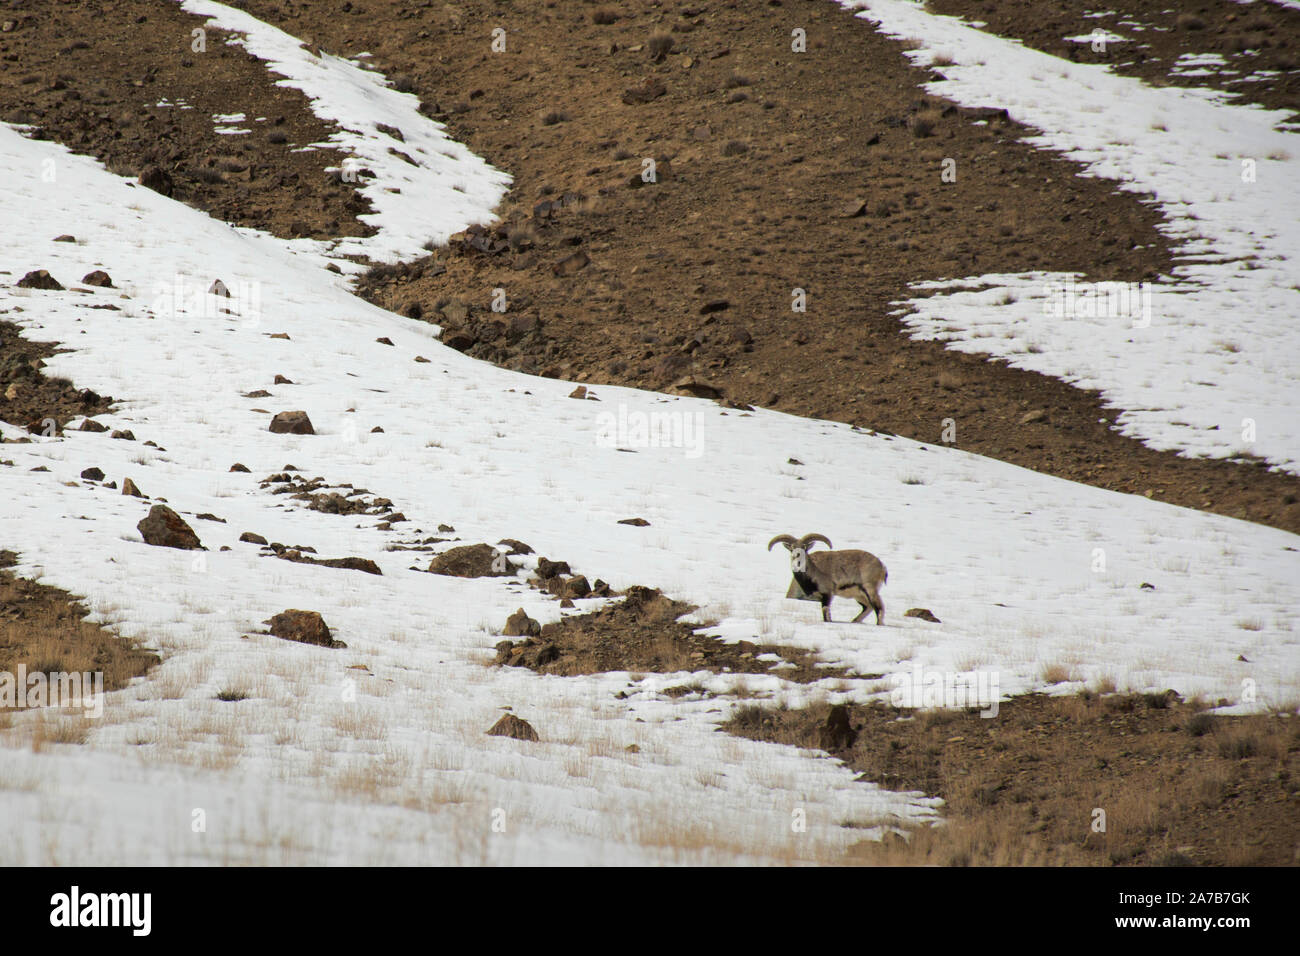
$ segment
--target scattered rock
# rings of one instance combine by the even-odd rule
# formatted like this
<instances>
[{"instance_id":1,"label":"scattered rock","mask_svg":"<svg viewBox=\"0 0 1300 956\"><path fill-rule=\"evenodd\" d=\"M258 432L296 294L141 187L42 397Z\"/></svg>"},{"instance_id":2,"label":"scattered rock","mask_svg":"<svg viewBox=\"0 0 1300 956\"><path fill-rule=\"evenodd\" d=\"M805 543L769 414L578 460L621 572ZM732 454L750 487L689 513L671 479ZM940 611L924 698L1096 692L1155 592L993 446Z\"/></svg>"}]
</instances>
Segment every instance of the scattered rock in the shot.
<instances>
[{"instance_id":1,"label":"scattered rock","mask_svg":"<svg viewBox=\"0 0 1300 956\"><path fill-rule=\"evenodd\" d=\"M350 557L327 559L314 558L304 554L304 550L314 551L314 549L276 547L276 543L268 546L274 550L279 558L296 563L303 563L332 568L356 570L382 577L382 571L373 560L359 557Z\"/></svg>"},{"instance_id":2,"label":"scattered rock","mask_svg":"<svg viewBox=\"0 0 1300 956\"><path fill-rule=\"evenodd\" d=\"M291 385L295 383L282 374L276 374L272 383L277 385L284 384Z\"/></svg>"},{"instance_id":3,"label":"scattered rock","mask_svg":"<svg viewBox=\"0 0 1300 956\"><path fill-rule=\"evenodd\" d=\"M378 337L375 341L380 344L383 344L389 346L393 346L393 342L387 337Z\"/></svg>"},{"instance_id":4,"label":"scattered rock","mask_svg":"<svg viewBox=\"0 0 1300 956\"><path fill-rule=\"evenodd\" d=\"M165 505L155 504L147 516L138 523L137 527L146 543L155 546L188 550L202 548L201 542L198 537L185 521L174 511Z\"/></svg>"},{"instance_id":5,"label":"scattered rock","mask_svg":"<svg viewBox=\"0 0 1300 956\"><path fill-rule=\"evenodd\" d=\"M930 610L922 608L913 608L908 610L904 614L905 617L911 617L934 623L942 623Z\"/></svg>"},{"instance_id":6,"label":"scattered rock","mask_svg":"<svg viewBox=\"0 0 1300 956\"><path fill-rule=\"evenodd\" d=\"M229 472L234 473L250 473L250 469L249 469L241 463L236 462L229 467Z\"/></svg>"},{"instance_id":7,"label":"scattered rock","mask_svg":"<svg viewBox=\"0 0 1300 956\"><path fill-rule=\"evenodd\" d=\"M82 471L80 475L81 479L96 481L102 481L104 477L103 471L97 467L91 467Z\"/></svg>"},{"instance_id":8,"label":"scattered rock","mask_svg":"<svg viewBox=\"0 0 1300 956\"><path fill-rule=\"evenodd\" d=\"M75 243L76 241L75 235L65 234L57 237L52 241L59 242Z\"/></svg>"},{"instance_id":9,"label":"scattered rock","mask_svg":"<svg viewBox=\"0 0 1300 956\"><path fill-rule=\"evenodd\" d=\"M81 281L86 285L105 288L115 288L109 274L101 270L96 270L85 275Z\"/></svg>"},{"instance_id":10,"label":"scattered rock","mask_svg":"<svg viewBox=\"0 0 1300 956\"><path fill-rule=\"evenodd\" d=\"M124 429L120 430L113 430L110 435L111 439L135 441L136 439L132 431L128 429Z\"/></svg>"},{"instance_id":11,"label":"scattered rock","mask_svg":"<svg viewBox=\"0 0 1300 956\"><path fill-rule=\"evenodd\" d=\"M124 479L122 487L122 494L141 498L147 497L138 487L130 477Z\"/></svg>"},{"instance_id":12,"label":"scattered rock","mask_svg":"<svg viewBox=\"0 0 1300 956\"><path fill-rule=\"evenodd\" d=\"M587 390L585 386L579 385L569 394L569 398L582 400L587 398Z\"/></svg>"},{"instance_id":13,"label":"scattered rock","mask_svg":"<svg viewBox=\"0 0 1300 956\"><path fill-rule=\"evenodd\" d=\"M1046 422L1048 419L1048 412L1044 409L1037 409L1027 413L1021 417L1020 424L1027 424L1038 421L1042 421Z\"/></svg>"},{"instance_id":14,"label":"scattered rock","mask_svg":"<svg viewBox=\"0 0 1300 956\"><path fill-rule=\"evenodd\" d=\"M539 622L529 617L521 607L508 618L503 632L503 636L518 637L535 637L541 634L541 626Z\"/></svg>"},{"instance_id":15,"label":"scattered rock","mask_svg":"<svg viewBox=\"0 0 1300 956\"><path fill-rule=\"evenodd\" d=\"M552 267L552 271L556 276L563 277L575 274L587 266L590 262L590 258L584 250L580 249L555 263Z\"/></svg>"},{"instance_id":16,"label":"scattered rock","mask_svg":"<svg viewBox=\"0 0 1300 956\"><path fill-rule=\"evenodd\" d=\"M263 546L267 546L267 539L257 533L251 532L244 532L239 536L239 541L247 543L252 543Z\"/></svg>"},{"instance_id":17,"label":"scattered rock","mask_svg":"<svg viewBox=\"0 0 1300 956\"><path fill-rule=\"evenodd\" d=\"M271 634L282 639L330 648L345 648L347 644L333 639L330 631L319 612L289 609L276 615L265 623L269 624Z\"/></svg>"},{"instance_id":18,"label":"scattered rock","mask_svg":"<svg viewBox=\"0 0 1300 956\"><path fill-rule=\"evenodd\" d=\"M49 274L48 270L40 269L26 273L16 284L18 288L26 288L56 291L65 289L62 285Z\"/></svg>"},{"instance_id":19,"label":"scattered rock","mask_svg":"<svg viewBox=\"0 0 1300 956\"><path fill-rule=\"evenodd\" d=\"M275 415L270 423L269 430L274 433L308 435L315 435L314 429L307 413L299 410L281 412Z\"/></svg>"},{"instance_id":20,"label":"scattered rock","mask_svg":"<svg viewBox=\"0 0 1300 956\"><path fill-rule=\"evenodd\" d=\"M617 523L636 527L645 527L650 526L650 522L645 519L638 517L621 519Z\"/></svg>"},{"instance_id":21,"label":"scattered rock","mask_svg":"<svg viewBox=\"0 0 1300 956\"><path fill-rule=\"evenodd\" d=\"M678 394L711 399L719 399L723 397L723 389L705 380L690 376L679 379L672 384L669 390Z\"/></svg>"},{"instance_id":22,"label":"scattered rock","mask_svg":"<svg viewBox=\"0 0 1300 956\"><path fill-rule=\"evenodd\" d=\"M86 418L79 427L80 431L97 433L110 431L108 427L92 419Z\"/></svg>"},{"instance_id":23,"label":"scattered rock","mask_svg":"<svg viewBox=\"0 0 1300 956\"><path fill-rule=\"evenodd\" d=\"M538 734L528 722L511 714L505 714L487 731L487 735L509 737L515 739L534 742L539 740Z\"/></svg>"},{"instance_id":24,"label":"scattered rock","mask_svg":"<svg viewBox=\"0 0 1300 956\"><path fill-rule=\"evenodd\" d=\"M563 561L552 561L542 556L538 561L537 570L538 577L545 581L558 576L571 574L571 569L568 563Z\"/></svg>"},{"instance_id":25,"label":"scattered rock","mask_svg":"<svg viewBox=\"0 0 1300 956\"><path fill-rule=\"evenodd\" d=\"M441 553L433 558L428 569L431 573L462 577L508 576L513 574L518 568L486 543L455 547Z\"/></svg>"},{"instance_id":26,"label":"scattered rock","mask_svg":"<svg viewBox=\"0 0 1300 956\"><path fill-rule=\"evenodd\" d=\"M663 82L653 77L647 77L642 83L625 91L622 96L622 103L629 105L635 105L648 103L666 94L667 90Z\"/></svg>"},{"instance_id":27,"label":"scattered rock","mask_svg":"<svg viewBox=\"0 0 1300 956\"><path fill-rule=\"evenodd\" d=\"M591 593L591 586L586 577L582 575L575 575L564 582L563 590L559 596L563 598L578 599L588 597Z\"/></svg>"},{"instance_id":28,"label":"scattered rock","mask_svg":"<svg viewBox=\"0 0 1300 956\"><path fill-rule=\"evenodd\" d=\"M842 208L840 213L842 218L856 218L865 215L868 203L864 200L853 200L848 203Z\"/></svg>"}]
</instances>

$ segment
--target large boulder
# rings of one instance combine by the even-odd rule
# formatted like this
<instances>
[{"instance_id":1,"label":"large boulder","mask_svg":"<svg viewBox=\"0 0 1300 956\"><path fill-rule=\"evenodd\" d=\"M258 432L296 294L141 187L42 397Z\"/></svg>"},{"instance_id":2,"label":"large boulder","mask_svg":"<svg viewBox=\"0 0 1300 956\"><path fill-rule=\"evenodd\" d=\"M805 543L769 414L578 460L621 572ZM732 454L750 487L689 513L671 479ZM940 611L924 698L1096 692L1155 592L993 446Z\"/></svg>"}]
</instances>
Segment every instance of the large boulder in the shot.
<instances>
[{"instance_id":1,"label":"large boulder","mask_svg":"<svg viewBox=\"0 0 1300 956\"><path fill-rule=\"evenodd\" d=\"M138 523L137 527L146 543L155 546L183 549L200 549L202 546L199 538L186 522L174 511L165 505L156 504L152 507L147 516Z\"/></svg>"},{"instance_id":2,"label":"large boulder","mask_svg":"<svg viewBox=\"0 0 1300 956\"><path fill-rule=\"evenodd\" d=\"M28 272L16 283L17 287L52 291L63 290L64 286L51 276L47 270L39 269Z\"/></svg>"},{"instance_id":3,"label":"large boulder","mask_svg":"<svg viewBox=\"0 0 1300 956\"><path fill-rule=\"evenodd\" d=\"M432 559L428 570L432 573L462 577L508 576L514 574L517 568L494 548L484 543L455 547L439 554Z\"/></svg>"},{"instance_id":4,"label":"large boulder","mask_svg":"<svg viewBox=\"0 0 1300 956\"><path fill-rule=\"evenodd\" d=\"M291 434L314 435L314 429L306 411L296 410L281 412L275 415L270 423L269 430L274 433Z\"/></svg>"},{"instance_id":5,"label":"large boulder","mask_svg":"<svg viewBox=\"0 0 1300 956\"><path fill-rule=\"evenodd\" d=\"M267 621L272 635L282 639L330 648L343 648L347 645L332 638L330 631L319 612L294 609L287 609Z\"/></svg>"}]
</instances>

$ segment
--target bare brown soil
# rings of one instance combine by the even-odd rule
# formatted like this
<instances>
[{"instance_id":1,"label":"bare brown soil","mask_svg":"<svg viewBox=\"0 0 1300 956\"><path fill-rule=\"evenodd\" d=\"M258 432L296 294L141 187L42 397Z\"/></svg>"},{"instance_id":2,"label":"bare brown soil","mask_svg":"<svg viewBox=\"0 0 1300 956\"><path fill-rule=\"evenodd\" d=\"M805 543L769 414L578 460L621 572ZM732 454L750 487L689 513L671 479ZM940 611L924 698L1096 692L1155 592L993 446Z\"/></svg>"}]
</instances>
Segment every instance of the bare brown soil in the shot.
<instances>
[{"instance_id":1,"label":"bare brown soil","mask_svg":"<svg viewBox=\"0 0 1300 956\"><path fill-rule=\"evenodd\" d=\"M31 341L20 336L18 325L0 320L0 419L26 427L32 427L42 434L56 434L74 417L95 415L109 410L112 399L85 389L77 389L66 379L47 376L43 373L44 360L59 351L53 344ZM18 440L25 436L12 432L3 436L4 440Z\"/></svg>"},{"instance_id":2,"label":"bare brown soil","mask_svg":"<svg viewBox=\"0 0 1300 956\"><path fill-rule=\"evenodd\" d=\"M855 848L854 857L865 863L966 865L1294 865L1300 861L1300 723L1280 716L1216 717L1168 692L1158 695L1090 695L1066 698L1031 695L1003 703L997 716L986 720L974 712L945 710L904 713L887 706L851 707L852 744L830 752L867 780L895 790L917 790L945 799L945 825L913 831L909 840L864 841ZM725 726L729 732L752 739L821 750L830 707L817 705L800 711L746 706ZM1094 829L1098 810L1104 811L1104 833Z\"/></svg>"},{"instance_id":3,"label":"bare brown soil","mask_svg":"<svg viewBox=\"0 0 1300 956\"><path fill-rule=\"evenodd\" d=\"M1192 460L1153 451L1112 431L1116 411L1062 382L906 338L892 312L910 282L1002 270L1062 269L1108 280L1150 280L1172 264L1153 209L1108 181L1080 178L1077 166L1022 143L1023 128L927 99L918 86L928 75L908 65L900 45L823 0L783 4L621 4L611 24L596 5L521 0L507 8L482 0L415 8L379 3L341 7L247 0L238 6L342 55L371 51L376 65L408 84L457 139L515 177L499 233L437 251L423 261L374 271L360 292L381 305L445 325L447 340L472 355L526 372L663 390L686 376L707 381L731 399L938 442L944 418L955 419L959 447L1074 480L1300 531L1300 482L1250 463ZM647 49L653 32L671 35L672 51L656 63ZM788 34L795 25L808 30L808 52L791 53ZM507 52L491 53L491 30L507 30ZM957 183L940 181L943 158L957 160ZM807 291L807 312L792 312L795 288ZM490 311L496 288L507 296L506 314ZM645 159L656 160L655 183L642 182ZM1025 412L1039 409L1047 418L1021 425Z\"/></svg>"},{"instance_id":4,"label":"bare brown soil","mask_svg":"<svg viewBox=\"0 0 1300 956\"><path fill-rule=\"evenodd\" d=\"M1101 4L1087 0L1061 0L1047 4L1037 0L926 0L928 10L984 23L987 31L1022 40L1026 45L1075 62L1107 64L1124 75L1136 76L1153 85L1176 85L1215 89L1240 95L1240 101L1291 112L1293 122L1300 110L1300 12L1267 1L1247 5L1229 0L1197 0L1175 4L1162 0L1123 0ZM1170 71L1181 56L1215 54L1224 58L1224 66L1207 68L1207 75L1186 76ZM1091 35L1096 28L1129 38L1129 42L1109 43L1096 50L1091 43L1067 43L1065 37ZM1257 72L1277 73L1259 82L1243 80ZM1087 18L1084 14L1111 11L1115 16Z\"/></svg>"},{"instance_id":5,"label":"bare brown soil","mask_svg":"<svg viewBox=\"0 0 1300 956\"><path fill-rule=\"evenodd\" d=\"M846 675L842 668L819 666L815 656L805 649L743 641L733 644L695 633L696 626L684 624L678 618L696 609L692 606L669 598L657 590L634 586L627 590L625 599L586 615L573 615L544 626L539 637L498 643L496 664L527 667L538 673L571 676L616 671L662 673L709 671L716 673L771 673L801 684ZM694 691L688 684L664 692L678 697ZM764 654L777 654L782 661L758 660Z\"/></svg>"},{"instance_id":6,"label":"bare brown soil","mask_svg":"<svg viewBox=\"0 0 1300 956\"><path fill-rule=\"evenodd\" d=\"M154 653L84 620L87 610L66 592L16 576L8 569L16 563L16 554L0 550L0 672L14 673L21 663L28 672L102 672L105 691L123 688L133 678L143 675L161 659Z\"/></svg>"},{"instance_id":7,"label":"bare brown soil","mask_svg":"<svg viewBox=\"0 0 1300 956\"><path fill-rule=\"evenodd\" d=\"M631 3L622 5L466 2L458 5L247 0L235 4L333 53L373 52L374 62L476 151L517 178L504 206L504 252L456 245L408 266L376 271L362 291L376 302L447 325L447 338L476 356L525 371L663 390L686 376L709 382L728 398L937 442L944 419L955 419L958 447L1062 477L1300 531L1300 482L1253 463L1193 460L1151 450L1112 431L1116 410L1056 380L906 338L891 310L915 280L1030 268L1078 270L1095 279L1149 280L1172 265L1152 208L1109 182L1078 177L1078 166L1023 144L1021 127L925 98L900 46L824 0L792 0L784 5ZM131 173L157 162L170 173L176 197L229 220L286 235L349 234L359 198L322 171L338 154L290 152L292 146L328 136L299 93L276 87L264 68L210 30L206 54L190 51L190 31L201 22L167 0L67 4L32 0L14 15L15 28L0 35L0 114L37 123L46 134ZM241 137L215 135L211 115L239 111L285 122ZM670 52L654 61L648 48L655 32L672 37ZM807 53L789 50L793 26L808 30ZM505 290L510 310L499 317L488 309L496 289ZM957 160L957 183L940 181L942 159ZM507 30L507 52L491 53L491 30ZM791 311L793 289L807 291L807 312ZM644 160L656 159L656 183L642 182ZM155 106L162 99L192 103L194 110ZM1270 48L1285 49L1285 17ZM1241 16L1275 15L1255 4ZM1022 425L1027 410L1047 415Z\"/></svg>"},{"instance_id":8,"label":"bare brown soil","mask_svg":"<svg viewBox=\"0 0 1300 956\"><path fill-rule=\"evenodd\" d=\"M95 156L114 172L133 178L154 165L170 176L173 197L225 221L266 230L283 237L366 236L371 230L354 217L370 207L350 186L328 177L324 168L338 165L341 155L329 149L294 153L295 148L325 142L334 128L316 119L302 93L274 85L277 78L239 47L226 46L227 33L207 28L205 52L194 52L192 31L206 20L185 14L173 0L79 0L75 3L33 0L7 5L0 17L14 25L0 35L0 119L35 126L34 137L56 140L76 152ZM213 117L244 113L246 122L222 124ZM218 134L218 125L252 130L246 135Z\"/></svg>"}]
</instances>

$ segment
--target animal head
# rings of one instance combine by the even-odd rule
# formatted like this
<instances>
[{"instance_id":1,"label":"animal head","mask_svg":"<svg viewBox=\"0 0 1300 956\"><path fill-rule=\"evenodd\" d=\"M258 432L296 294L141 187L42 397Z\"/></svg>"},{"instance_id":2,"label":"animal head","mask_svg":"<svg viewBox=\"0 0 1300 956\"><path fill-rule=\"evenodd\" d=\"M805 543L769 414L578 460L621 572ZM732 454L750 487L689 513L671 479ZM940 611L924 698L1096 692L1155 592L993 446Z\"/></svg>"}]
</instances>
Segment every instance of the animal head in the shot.
<instances>
[{"instance_id":1,"label":"animal head","mask_svg":"<svg viewBox=\"0 0 1300 956\"><path fill-rule=\"evenodd\" d=\"M790 552L792 569L797 572L802 572L806 570L808 561L807 554L812 545L819 541L824 543L829 547L833 547L831 541L823 535L816 533L809 533L798 539L788 534L777 535L768 543L769 552L775 544L780 543Z\"/></svg>"}]
</instances>

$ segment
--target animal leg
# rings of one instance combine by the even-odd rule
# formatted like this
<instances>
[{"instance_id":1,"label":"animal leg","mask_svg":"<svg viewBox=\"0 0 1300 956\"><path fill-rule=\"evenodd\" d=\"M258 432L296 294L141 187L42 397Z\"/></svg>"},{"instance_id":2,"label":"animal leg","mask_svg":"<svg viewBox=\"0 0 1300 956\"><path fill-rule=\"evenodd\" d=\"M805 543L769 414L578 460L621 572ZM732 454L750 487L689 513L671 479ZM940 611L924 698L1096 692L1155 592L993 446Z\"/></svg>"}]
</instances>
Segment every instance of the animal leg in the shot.
<instances>
[{"instance_id":1,"label":"animal leg","mask_svg":"<svg viewBox=\"0 0 1300 956\"><path fill-rule=\"evenodd\" d=\"M865 617L872 609L870 605L859 600L859 604L861 609L859 614L853 618L853 623L861 623Z\"/></svg>"},{"instance_id":2,"label":"animal leg","mask_svg":"<svg viewBox=\"0 0 1300 956\"><path fill-rule=\"evenodd\" d=\"M880 596L877 588L871 588L866 591L870 600L871 605L875 612L877 625L882 625L884 610L883 601ZM867 612L864 608L863 615Z\"/></svg>"},{"instance_id":3,"label":"animal leg","mask_svg":"<svg viewBox=\"0 0 1300 956\"><path fill-rule=\"evenodd\" d=\"M822 598L822 606L823 622L831 622L832 620L830 613L830 608L831 598L829 595Z\"/></svg>"}]
</instances>

